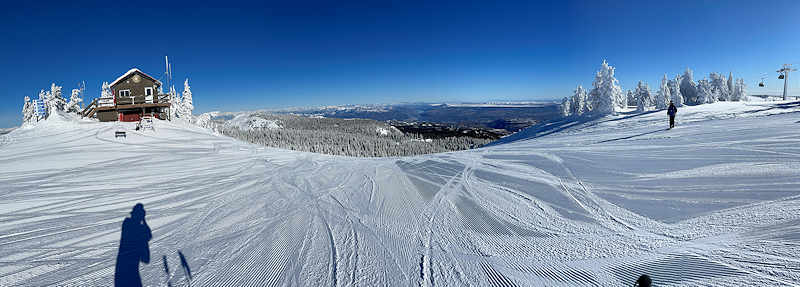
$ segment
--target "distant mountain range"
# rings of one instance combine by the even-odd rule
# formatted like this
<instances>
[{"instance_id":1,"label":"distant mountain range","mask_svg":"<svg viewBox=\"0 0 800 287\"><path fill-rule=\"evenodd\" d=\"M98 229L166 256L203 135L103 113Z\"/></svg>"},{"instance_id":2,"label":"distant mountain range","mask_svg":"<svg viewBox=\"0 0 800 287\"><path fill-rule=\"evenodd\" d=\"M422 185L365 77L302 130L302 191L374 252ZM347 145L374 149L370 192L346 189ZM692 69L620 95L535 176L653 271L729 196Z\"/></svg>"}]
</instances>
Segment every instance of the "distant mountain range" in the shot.
<instances>
[{"instance_id":1,"label":"distant mountain range","mask_svg":"<svg viewBox=\"0 0 800 287\"><path fill-rule=\"evenodd\" d=\"M532 125L559 116L557 103L549 102L490 102L488 103L412 103L369 105L345 105L314 107L306 107L268 110L263 111L273 113L287 113L315 117L338 118L357 118L391 122L412 123L424 122L451 125L458 127L496 129L502 129L512 133ZM253 112L234 112L232 113L219 113L216 117L232 119L240 114Z\"/></svg>"}]
</instances>

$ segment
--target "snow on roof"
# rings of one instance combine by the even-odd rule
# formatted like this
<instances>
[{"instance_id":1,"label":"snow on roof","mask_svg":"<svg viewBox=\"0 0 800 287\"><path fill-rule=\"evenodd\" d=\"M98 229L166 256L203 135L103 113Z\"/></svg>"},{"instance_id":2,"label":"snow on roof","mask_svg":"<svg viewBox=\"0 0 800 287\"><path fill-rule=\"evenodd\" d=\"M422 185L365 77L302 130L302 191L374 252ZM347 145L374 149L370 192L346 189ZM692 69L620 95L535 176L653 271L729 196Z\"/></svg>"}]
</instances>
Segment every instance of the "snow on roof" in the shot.
<instances>
[{"instance_id":1,"label":"snow on roof","mask_svg":"<svg viewBox=\"0 0 800 287\"><path fill-rule=\"evenodd\" d=\"M138 72L151 79L160 85L162 85L162 83L158 80L154 78L143 72L137 68L133 68L109 84L109 86L113 86L119 82L123 79L132 74L135 72Z\"/></svg>"}]
</instances>

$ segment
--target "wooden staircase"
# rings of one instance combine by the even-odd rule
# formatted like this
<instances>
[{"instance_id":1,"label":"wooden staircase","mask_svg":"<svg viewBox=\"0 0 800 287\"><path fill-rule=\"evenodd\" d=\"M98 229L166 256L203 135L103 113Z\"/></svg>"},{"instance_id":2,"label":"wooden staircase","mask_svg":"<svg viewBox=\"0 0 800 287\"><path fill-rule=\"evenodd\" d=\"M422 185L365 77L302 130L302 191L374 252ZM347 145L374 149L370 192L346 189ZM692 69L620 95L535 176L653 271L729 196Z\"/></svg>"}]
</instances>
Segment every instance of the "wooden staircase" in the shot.
<instances>
[{"instance_id":1,"label":"wooden staircase","mask_svg":"<svg viewBox=\"0 0 800 287\"><path fill-rule=\"evenodd\" d=\"M84 117L93 117L97 110L97 104L98 98L95 98L90 104L86 106L82 112L81 110L81 115Z\"/></svg>"}]
</instances>

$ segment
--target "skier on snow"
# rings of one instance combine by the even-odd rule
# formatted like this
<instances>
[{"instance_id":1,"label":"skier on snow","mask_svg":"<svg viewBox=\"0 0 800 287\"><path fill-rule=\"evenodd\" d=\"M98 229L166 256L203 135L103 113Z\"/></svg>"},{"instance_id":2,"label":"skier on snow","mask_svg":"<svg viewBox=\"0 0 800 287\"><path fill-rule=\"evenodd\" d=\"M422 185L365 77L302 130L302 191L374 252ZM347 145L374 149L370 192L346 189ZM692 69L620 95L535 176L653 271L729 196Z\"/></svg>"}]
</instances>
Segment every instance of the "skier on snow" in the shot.
<instances>
[{"instance_id":1,"label":"skier on snow","mask_svg":"<svg viewBox=\"0 0 800 287\"><path fill-rule=\"evenodd\" d=\"M676 107L671 100L668 108L667 111L667 113L669 117L670 125L670 129L674 128L675 122L675 116L677 112L677 108Z\"/></svg>"}]
</instances>

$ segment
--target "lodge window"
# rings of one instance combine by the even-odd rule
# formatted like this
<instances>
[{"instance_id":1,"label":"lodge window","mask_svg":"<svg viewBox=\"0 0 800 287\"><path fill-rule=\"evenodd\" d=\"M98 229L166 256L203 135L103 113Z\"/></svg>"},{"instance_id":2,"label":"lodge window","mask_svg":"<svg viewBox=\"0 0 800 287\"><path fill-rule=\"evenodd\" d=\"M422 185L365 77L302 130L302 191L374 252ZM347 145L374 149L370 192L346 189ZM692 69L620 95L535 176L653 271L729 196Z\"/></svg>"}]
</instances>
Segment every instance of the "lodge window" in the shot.
<instances>
[{"instance_id":1,"label":"lodge window","mask_svg":"<svg viewBox=\"0 0 800 287\"><path fill-rule=\"evenodd\" d=\"M145 96L152 96L153 94L153 88L151 87L145 87L144 90L145 88L144 92Z\"/></svg>"},{"instance_id":2,"label":"lodge window","mask_svg":"<svg viewBox=\"0 0 800 287\"><path fill-rule=\"evenodd\" d=\"M119 92L119 96L122 97L130 97L130 90L120 90Z\"/></svg>"}]
</instances>

